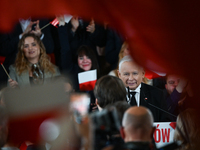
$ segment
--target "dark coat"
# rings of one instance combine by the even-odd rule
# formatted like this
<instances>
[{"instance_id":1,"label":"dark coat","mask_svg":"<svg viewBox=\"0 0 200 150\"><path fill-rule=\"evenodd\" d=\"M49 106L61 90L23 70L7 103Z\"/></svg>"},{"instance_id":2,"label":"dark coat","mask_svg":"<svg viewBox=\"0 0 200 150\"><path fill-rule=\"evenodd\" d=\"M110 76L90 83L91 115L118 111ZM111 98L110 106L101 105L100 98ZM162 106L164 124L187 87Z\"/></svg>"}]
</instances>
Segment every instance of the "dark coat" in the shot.
<instances>
[{"instance_id":1,"label":"dark coat","mask_svg":"<svg viewBox=\"0 0 200 150\"><path fill-rule=\"evenodd\" d=\"M141 83L140 100L140 106L141 106L147 107L151 111L154 118L154 122L158 122L169 121L171 120L168 118L168 114L154 107L160 108L166 111L167 110L166 105L166 101L165 103L163 91L155 87L142 83ZM150 105L151 104L155 106L156 107L150 106Z\"/></svg>"}]
</instances>

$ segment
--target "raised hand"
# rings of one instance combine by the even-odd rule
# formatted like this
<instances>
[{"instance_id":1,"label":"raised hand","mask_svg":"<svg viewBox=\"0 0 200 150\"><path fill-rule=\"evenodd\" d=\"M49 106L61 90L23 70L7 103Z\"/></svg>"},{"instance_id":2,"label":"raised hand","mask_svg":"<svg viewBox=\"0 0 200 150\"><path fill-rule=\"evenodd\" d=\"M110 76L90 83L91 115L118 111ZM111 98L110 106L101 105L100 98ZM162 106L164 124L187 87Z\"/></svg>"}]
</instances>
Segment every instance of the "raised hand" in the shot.
<instances>
[{"instance_id":1,"label":"raised hand","mask_svg":"<svg viewBox=\"0 0 200 150\"><path fill-rule=\"evenodd\" d=\"M95 31L95 24L93 19L92 19L89 24L86 28L86 31L92 33Z\"/></svg>"},{"instance_id":2,"label":"raised hand","mask_svg":"<svg viewBox=\"0 0 200 150\"><path fill-rule=\"evenodd\" d=\"M39 20L38 20L34 23L36 23L35 30L32 30L31 33L33 33L38 36L40 37L42 33L40 28L39 25Z\"/></svg>"},{"instance_id":3,"label":"raised hand","mask_svg":"<svg viewBox=\"0 0 200 150\"><path fill-rule=\"evenodd\" d=\"M71 22L72 27L72 31L75 32L79 26L79 22L78 17L72 17Z\"/></svg>"},{"instance_id":4,"label":"raised hand","mask_svg":"<svg viewBox=\"0 0 200 150\"><path fill-rule=\"evenodd\" d=\"M60 16L56 16L56 17L59 22L59 26L63 26L62 25L64 26L65 24L65 20L64 15L58 15Z\"/></svg>"},{"instance_id":5,"label":"raised hand","mask_svg":"<svg viewBox=\"0 0 200 150\"><path fill-rule=\"evenodd\" d=\"M32 28L32 24L33 25L37 22L33 22L31 20L29 24L23 33L22 32L22 36L27 33L31 32Z\"/></svg>"}]
</instances>

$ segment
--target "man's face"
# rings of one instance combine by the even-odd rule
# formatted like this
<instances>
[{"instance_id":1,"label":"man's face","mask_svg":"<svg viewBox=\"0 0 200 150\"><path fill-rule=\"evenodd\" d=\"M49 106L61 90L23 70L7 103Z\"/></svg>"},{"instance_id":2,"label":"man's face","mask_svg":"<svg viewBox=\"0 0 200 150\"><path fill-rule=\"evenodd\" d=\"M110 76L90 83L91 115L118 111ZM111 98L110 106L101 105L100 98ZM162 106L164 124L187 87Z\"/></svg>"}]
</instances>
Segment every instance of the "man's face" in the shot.
<instances>
[{"instance_id":1,"label":"man's face","mask_svg":"<svg viewBox=\"0 0 200 150\"><path fill-rule=\"evenodd\" d=\"M125 86L130 88L130 90L135 90L141 83L144 77L144 73L145 74L143 69L139 66L132 62L124 62L121 66L121 70L119 70L118 74L120 79L122 80Z\"/></svg>"},{"instance_id":2,"label":"man's face","mask_svg":"<svg viewBox=\"0 0 200 150\"><path fill-rule=\"evenodd\" d=\"M174 75L169 75L167 78L166 82L165 87L169 94L171 94L173 91L177 86L179 82L180 78L178 76Z\"/></svg>"}]
</instances>

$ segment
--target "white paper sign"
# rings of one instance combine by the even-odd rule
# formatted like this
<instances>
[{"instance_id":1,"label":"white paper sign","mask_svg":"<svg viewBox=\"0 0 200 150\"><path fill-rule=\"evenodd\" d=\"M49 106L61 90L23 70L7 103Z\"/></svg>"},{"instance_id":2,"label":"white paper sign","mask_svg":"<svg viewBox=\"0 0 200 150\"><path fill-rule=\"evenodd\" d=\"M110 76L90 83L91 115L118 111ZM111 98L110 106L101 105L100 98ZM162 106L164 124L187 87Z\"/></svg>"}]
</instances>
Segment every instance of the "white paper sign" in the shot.
<instances>
[{"instance_id":1,"label":"white paper sign","mask_svg":"<svg viewBox=\"0 0 200 150\"><path fill-rule=\"evenodd\" d=\"M157 148L163 147L164 146L168 144L173 142L174 133L176 124L176 122L163 122L165 123L161 122L163 123L154 123L154 125L156 128L156 129L154 133L154 138Z\"/></svg>"}]
</instances>

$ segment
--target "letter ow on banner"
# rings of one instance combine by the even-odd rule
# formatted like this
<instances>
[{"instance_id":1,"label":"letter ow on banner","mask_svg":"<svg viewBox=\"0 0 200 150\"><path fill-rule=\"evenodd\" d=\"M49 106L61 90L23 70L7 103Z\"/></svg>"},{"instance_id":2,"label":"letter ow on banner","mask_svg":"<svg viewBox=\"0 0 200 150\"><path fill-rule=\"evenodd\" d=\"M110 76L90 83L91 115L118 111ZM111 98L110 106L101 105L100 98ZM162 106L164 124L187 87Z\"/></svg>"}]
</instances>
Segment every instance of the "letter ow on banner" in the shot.
<instances>
[{"instance_id":1,"label":"letter ow on banner","mask_svg":"<svg viewBox=\"0 0 200 150\"><path fill-rule=\"evenodd\" d=\"M176 125L176 123L174 122L167 122L163 123L163 122L161 123L154 123L154 125L156 128L156 129L154 133L154 138L156 145L157 149L158 148L162 147L168 144L173 142L174 133Z\"/></svg>"}]
</instances>

